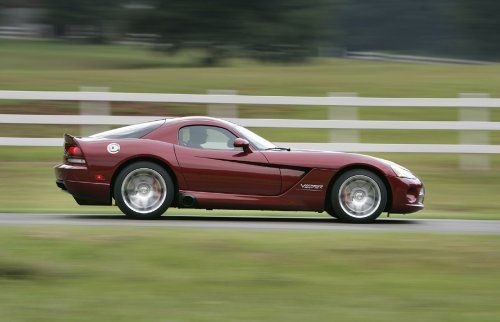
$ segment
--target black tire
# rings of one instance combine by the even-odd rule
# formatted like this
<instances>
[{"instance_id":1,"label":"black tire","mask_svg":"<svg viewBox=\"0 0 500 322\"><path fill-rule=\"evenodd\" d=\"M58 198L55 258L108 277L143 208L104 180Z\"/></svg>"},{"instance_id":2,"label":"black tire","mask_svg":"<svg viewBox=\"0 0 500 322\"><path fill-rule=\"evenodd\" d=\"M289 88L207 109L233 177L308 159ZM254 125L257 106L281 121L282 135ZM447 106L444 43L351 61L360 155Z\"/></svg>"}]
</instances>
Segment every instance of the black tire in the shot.
<instances>
[{"instance_id":1,"label":"black tire","mask_svg":"<svg viewBox=\"0 0 500 322\"><path fill-rule=\"evenodd\" d=\"M113 194L116 204L123 213L130 218L139 219L158 219L170 207L175 195L175 187L172 179L166 169L156 163L145 161L140 161L131 164L122 169L116 178L113 189ZM129 197L128 192L122 192L122 187L126 190L123 186L125 179L128 184L135 173L145 176L150 175L154 181L154 185L161 193L161 197L152 205L150 210L147 209L141 210L138 205L135 209L136 204L128 198L133 198L134 194ZM145 188L145 194L152 189L152 184ZM137 188L135 196L138 192L139 188ZM165 191L165 195L163 198L163 191ZM129 185L133 185L133 182Z\"/></svg>"},{"instance_id":2,"label":"black tire","mask_svg":"<svg viewBox=\"0 0 500 322\"><path fill-rule=\"evenodd\" d=\"M378 175L370 171L362 169L353 169L341 174L335 181L328 197L329 205L325 208L331 216L337 218L341 221L355 223L365 223L370 222L378 218L385 208L387 203L387 189L385 185ZM378 195L379 202L373 202L371 208L367 209L365 213L354 214L354 210L349 208L345 201L341 201L341 188L346 194L344 186L356 180L366 180L366 182L369 186L373 185L372 188L374 196ZM351 190L354 194L354 190L359 188L361 193L366 193L366 191L357 187Z\"/></svg>"}]
</instances>

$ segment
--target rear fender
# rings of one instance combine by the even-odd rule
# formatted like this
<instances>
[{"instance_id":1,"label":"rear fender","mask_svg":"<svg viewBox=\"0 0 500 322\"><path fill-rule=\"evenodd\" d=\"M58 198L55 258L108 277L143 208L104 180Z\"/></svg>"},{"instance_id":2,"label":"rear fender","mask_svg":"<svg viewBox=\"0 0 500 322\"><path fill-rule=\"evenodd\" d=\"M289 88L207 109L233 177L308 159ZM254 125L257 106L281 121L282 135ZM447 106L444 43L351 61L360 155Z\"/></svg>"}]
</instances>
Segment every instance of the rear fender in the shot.
<instances>
[{"instance_id":1,"label":"rear fender","mask_svg":"<svg viewBox=\"0 0 500 322\"><path fill-rule=\"evenodd\" d=\"M170 168L179 180L179 185L182 185L183 181L180 175L180 169L174 151L173 144L154 140L142 139L131 139L109 140L107 139L91 140L84 138L78 140L85 154L90 175L94 177L99 174L102 178L101 182L110 184L122 165L136 160L147 159L154 159ZM109 145L115 145L116 150L109 151Z\"/></svg>"}]
</instances>

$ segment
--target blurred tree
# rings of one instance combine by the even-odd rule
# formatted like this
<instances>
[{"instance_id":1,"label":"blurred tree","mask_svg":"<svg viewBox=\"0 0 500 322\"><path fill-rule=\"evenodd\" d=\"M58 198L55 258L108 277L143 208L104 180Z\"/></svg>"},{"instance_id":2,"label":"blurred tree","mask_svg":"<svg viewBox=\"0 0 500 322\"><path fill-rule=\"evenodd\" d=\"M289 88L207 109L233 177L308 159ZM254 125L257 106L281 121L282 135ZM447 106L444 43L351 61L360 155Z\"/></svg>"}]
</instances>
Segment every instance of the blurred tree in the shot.
<instances>
[{"instance_id":1,"label":"blurred tree","mask_svg":"<svg viewBox=\"0 0 500 322\"><path fill-rule=\"evenodd\" d=\"M318 47L324 47L368 51L391 51L421 54L476 57L500 57L500 20L496 18L500 9L500 1L496 0L264 0L241 1L219 0L36 0L37 7L41 3L46 9L45 21L52 26L56 36L62 37L76 29L89 30L95 41L103 42L112 38L114 31L133 33L151 34L150 39L156 39L161 50L172 53L184 48L202 48L206 55L203 63L207 65L217 64L224 57L244 55L267 61L299 61L317 54ZM35 0L0 0L0 5L16 6L28 4Z\"/></svg>"},{"instance_id":2,"label":"blurred tree","mask_svg":"<svg viewBox=\"0 0 500 322\"><path fill-rule=\"evenodd\" d=\"M286 1L274 0L251 1L251 19L246 19L243 23L244 30L241 36L245 46L253 52L253 56L265 60L289 61L300 60L317 54L318 47L327 34L326 24L329 5L328 1L316 0L290 0Z\"/></svg>"},{"instance_id":3,"label":"blurred tree","mask_svg":"<svg viewBox=\"0 0 500 322\"><path fill-rule=\"evenodd\" d=\"M340 31L334 39L338 44L351 50L415 51L423 53L453 51L461 39L457 25L458 3L453 0L383 0L379 1L361 0L336 0L337 5L333 21L331 26Z\"/></svg>"},{"instance_id":4,"label":"blurred tree","mask_svg":"<svg viewBox=\"0 0 500 322\"><path fill-rule=\"evenodd\" d=\"M106 41L109 35L108 33L115 22L119 12L122 7L121 4L122 0L108 0L104 1L98 0L43 0L47 12L45 17L44 22L52 26L56 37L63 37L68 35L70 28L75 26L88 27L94 31L94 35L91 39L98 42L102 42Z\"/></svg>"},{"instance_id":5,"label":"blurred tree","mask_svg":"<svg viewBox=\"0 0 500 322\"><path fill-rule=\"evenodd\" d=\"M229 55L234 55L242 50L248 55L264 60L300 60L310 55L317 47L323 28L322 21L323 17L321 8L326 0L263 0L243 1L221 0L185 0L181 1L169 0L157 0L149 3L155 8L149 11L150 17L143 10L141 19L136 22L143 30L159 34L161 42L170 44L169 51L174 52L179 49L187 47L203 47L209 52L205 64L215 64L221 59ZM149 26L143 21L150 21Z\"/></svg>"},{"instance_id":6,"label":"blurred tree","mask_svg":"<svg viewBox=\"0 0 500 322\"><path fill-rule=\"evenodd\" d=\"M460 12L459 16L464 36L470 39L471 46L469 46L469 50L473 55L490 59L496 59L500 58L500 1L496 0L459 0L460 8Z\"/></svg>"}]
</instances>

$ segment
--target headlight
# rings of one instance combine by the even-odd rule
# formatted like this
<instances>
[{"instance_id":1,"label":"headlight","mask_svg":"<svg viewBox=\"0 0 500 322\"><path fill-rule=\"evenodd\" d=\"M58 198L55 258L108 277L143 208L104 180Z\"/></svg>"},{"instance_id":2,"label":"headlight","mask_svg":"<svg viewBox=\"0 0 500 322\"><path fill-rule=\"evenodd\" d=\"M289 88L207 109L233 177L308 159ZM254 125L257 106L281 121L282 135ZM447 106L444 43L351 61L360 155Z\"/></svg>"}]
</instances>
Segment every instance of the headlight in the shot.
<instances>
[{"instance_id":1,"label":"headlight","mask_svg":"<svg viewBox=\"0 0 500 322\"><path fill-rule=\"evenodd\" d=\"M416 179L416 178L411 172L411 171L399 165L395 164L391 164L391 167L394 172L397 176L401 178Z\"/></svg>"}]
</instances>

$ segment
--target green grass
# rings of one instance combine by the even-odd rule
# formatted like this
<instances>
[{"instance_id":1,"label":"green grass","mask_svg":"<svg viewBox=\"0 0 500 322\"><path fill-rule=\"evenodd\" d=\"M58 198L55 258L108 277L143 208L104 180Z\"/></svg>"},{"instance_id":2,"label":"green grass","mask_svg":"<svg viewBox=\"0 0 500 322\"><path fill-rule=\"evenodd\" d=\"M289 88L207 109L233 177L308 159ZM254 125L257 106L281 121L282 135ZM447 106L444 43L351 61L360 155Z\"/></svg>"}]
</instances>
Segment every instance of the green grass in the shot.
<instances>
[{"instance_id":1,"label":"green grass","mask_svg":"<svg viewBox=\"0 0 500 322\"><path fill-rule=\"evenodd\" d=\"M356 92L362 96L413 97L455 97L461 92L480 92L489 93L494 97L500 96L500 65L431 65L360 61L341 59L314 59L307 63L298 65L262 64L246 60L230 60L225 67L194 67L198 56L191 52L184 52L176 56L163 55L144 47L135 47L112 45L101 46L55 42L40 42L0 40L0 67L3 71L0 81L0 89L39 90L78 90L80 86L103 86L115 91L145 92L204 93L209 89L232 89L244 94L273 95L314 95L323 96L330 92ZM359 108L360 119L383 120L458 120L458 110L453 108ZM440 132L428 131L361 131L362 142L398 143L433 142L438 138L438 143L456 143L458 134L453 131ZM324 119L328 116L328 107L273 106L239 106L240 117L279 118ZM147 115L197 115L206 113L206 105L188 104L112 103L112 113L118 115L138 114ZM2 101L0 105L0 113L11 113L78 114L78 102L52 102ZM319 142L329 139L329 130L256 129L273 140L280 140L287 137L291 140L302 138L306 141ZM58 137L66 130L76 132L72 127L45 126L42 132L35 125L1 127L0 136L27 136L36 133ZM491 120L500 121L500 109L491 109ZM492 131L491 143L500 143L500 135Z\"/></svg>"},{"instance_id":2,"label":"green grass","mask_svg":"<svg viewBox=\"0 0 500 322\"><path fill-rule=\"evenodd\" d=\"M379 233L252 231L142 228L72 228L60 227L0 227L0 305L1 319L5 321L289 321L394 321L483 321L497 321L500 313L500 270L500 236Z\"/></svg>"},{"instance_id":3,"label":"green grass","mask_svg":"<svg viewBox=\"0 0 500 322\"><path fill-rule=\"evenodd\" d=\"M500 269L500 236L402 233L306 232L110 227L18 227L0 226L0 321L333 321L497 321L500 314ZM500 65L482 66L426 65L354 61L339 59L318 59L302 65L259 64L251 61L231 60L224 66L213 68L198 67L199 53L189 51L173 57L158 54L144 47L100 46L62 43L0 40L0 89L33 90L78 90L80 86L105 86L114 91L151 92L205 93L207 89L234 89L243 94L278 95L324 95L331 91L357 92L362 96L417 97L456 97L459 92L485 92L500 98ZM458 167L458 156L419 154L379 154L412 169L427 184L426 210L407 218L448 218L499 219L500 157L492 157L492 170L488 172L461 172ZM55 186L52 167L62 159L61 148L0 147L0 212L71 213L120 213L115 207L81 207ZM411 143L457 143L457 133L440 131L360 131L362 142ZM457 120L457 109L427 109L361 108L361 119L404 120ZM112 113L116 115L204 115L207 107L200 105L112 103ZM264 107L246 106L239 109L241 117L325 119L328 115L326 107ZM0 113L78 114L78 102L2 101ZM79 133L79 128L72 126L1 125L0 136L59 137L65 132ZM254 129L274 141L327 141L331 133L327 130ZM328 216L324 214L298 212L170 210L167 215L225 215ZM500 108L491 112L493 120L500 121ZM492 142L500 143L500 136L492 133Z\"/></svg>"},{"instance_id":4,"label":"green grass","mask_svg":"<svg viewBox=\"0 0 500 322\"><path fill-rule=\"evenodd\" d=\"M196 61L190 53L172 57L156 53L145 47L130 47L114 45L103 46L83 45L52 42L36 42L0 40L0 67L3 72L0 81L0 87L4 89L42 90L76 90L82 85L110 86L114 91L202 93L209 89L235 89L244 94L281 95L325 95L330 91L357 92L363 96L416 97L454 97L461 92L485 92L500 97L500 65L469 66L449 65L432 65L355 61L339 59L316 59L307 64L294 65L261 64L243 60L229 61L226 66L209 68L197 67L184 67L189 60Z\"/></svg>"},{"instance_id":5,"label":"green grass","mask_svg":"<svg viewBox=\"0 0 500 322\"><path fill-rule=\"evenodd\" d=\"M115 91L143 92L205 93L209 89L232 89L244 94L273 95L312 95L323 96L330 92L357 92L360 96L397 97L455 97L462 92L480 92L489 93L494 97L500 97L500 65L432 65L360 61L341 59L314 59L307 63L294 65L278 64L261 64L247 60L231 60L221 67L195 67L198 56L192 52L184 52L176 56L167 56L154 51L147 47L134 47L114 45L99 46L58 42L43 42L0 40L0 67L3 71L0 81L0 89L37 90L78 90L80 86L103 86ZM453 108L359 108L360 119L383 120L458 120L458 110ZM403 131L361 131L362 142L399 143L432 142L439 137L438 143L456 143L457 132L414 131L401 135ZM328 107L273 106L239 106L240 117L320 119L327 119ZM206 113L206 105L188 104L112 103L112 113L118 115L138 114L147 115L197 115ZM78 114L78 102L52 102L4 101L0 104L0 113ZM290 140L304 137L305 141L318 142L329 138L329 130L257 129L274 141L289 136ZM28 136L35 132L58 137L63 129L47 126L40 132L35 125L13 127L2 126L0 135ZM491 109L491 120L500 121L500 109ZM492 131L491 143L500 143L500 135Z\"/></svg>"},{"instance_id":6,"label":"green grass","mask_svg":"<svg viewBox=\"0 0 500 322\"><path fill-rule=\"evenodd\" d=\"M361 61L338 59L315 59L300 65L262 64L247 60L231 60L224 66L210 68L197 66L199 52L185 52L173 57L160 54L145 47L133 47L113 45L100 46L54 42L41 42L0 40L0 89L39 90L78 90L80 85L109 87L114 91L148 92L205 93L209 89L234 89L243 94L276 95L325 95L330 91L355 92L362 96L415 97L455 97L461 92L484 92L500 98L500 65L430 65ZM500 189L500 158L492 157L493 167L491 171L477 172L464 172L458 169L458 155L386 154L380 156L399 162L413 170L424 180L427 190L427 211L414 216L495 218L498 213L497 193ZM111 208L77 207L70 196L61 194L54 185L51 166L60 160L60 148L16 148L2 147L0 151L0 180L11 184L0 184L0 211L75 212L79 211L108 212ZM361 142L374 143L434 143L457 144L458 131L425 131L363 130L359 132ZM387 120L458 120L458 110L453 108L432 109L426 108L359 108L360 119ZM207 113L205 105L190 104L111 103L112 113L116 115L194 115ZM240 117L326 119L329 108L289 106L285 107L239 106ZM0 113L78 114L78 102L52 102L4 101L0 104ZM331 130L317 129L287 129L255 128L256 132L273 141L329 142ZM0 136L61 137L64 132L80 134L78 126L1 125ZM490 137L491 144L500 144L500 133L492 131ZM500 109L491 109L491 120L500 121Z\"/></svg>"}]
</instances>

